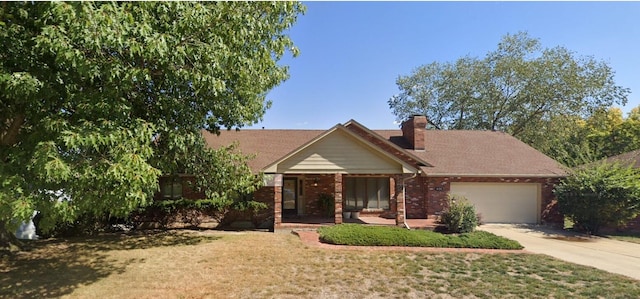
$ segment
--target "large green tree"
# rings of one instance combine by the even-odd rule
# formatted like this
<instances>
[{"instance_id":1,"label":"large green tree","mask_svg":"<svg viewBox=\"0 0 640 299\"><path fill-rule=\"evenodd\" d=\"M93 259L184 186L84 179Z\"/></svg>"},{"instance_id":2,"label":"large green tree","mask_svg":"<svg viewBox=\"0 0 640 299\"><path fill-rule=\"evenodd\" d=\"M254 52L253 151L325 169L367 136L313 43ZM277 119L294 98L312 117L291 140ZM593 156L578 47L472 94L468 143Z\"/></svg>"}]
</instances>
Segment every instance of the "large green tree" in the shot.
<instances>
[{"instance_id":1,"label":"large green tree","mask_svg":"<svg viewBox=\"0 0 640 299\"><path fill-rule=\"evenodd\" d=\"M521 32L513 35L507 34L499 43L497 49L486 54L485 58L463 57L454 62L435 62L418 67L409 75L399 77L396 82L400 92L387 101L399 121L413 114L426 115L432 127L438 129L473 129L505 131L533 146L545 150L545 141L551 137L550 132L572 122L574 117L583 118L600 108L626 103L629 90L614 83L614 72L608 64L590 57L580 57L563 47L544 48L538 39L532 38L526 33ZM551 123L565 120L562 124Z\"/></svg>"},{"instance_id":2,"label":"large green tree","mask_svg":"<svg viewBox=\"0 0 640 299\"><path fill-rule=\"evenodd\" d=\"M606 108L597 109L589 116L585 118L568 115L556 116L539 128L553 138L541 139L536 143L536 147L568 166L573 167L634 150L640 149L640 106L631 110L625 118L621 109L617 108Z\"/></svg>"},{"instance_id":3,"label":"large green tree","mask_svg":"<svg viewBox=\"0 0 640 299\"><path fill-rule=\"evenodd\" d=\"M598 158L604 158L635 150L640 148L640 107L636 107L631 110L627 117L623 117L623 112L618 108L601 109L595 112L591 117L587 118L580 128L584 131L585 139L591 146L598 155Z\"/></svg>"},{"instance_id":4,"label":"large green tree","mask_svg":"<svg viewBox=\"0 0 640 299\"><path fill-rule=\"evenodd\" d=\"M228 171L229 175L216 175L217 182L207 179L199 185L211 196L221 196L250 190L255 182L244 164L246 158L232 148L214 151L206 149L200 135L202 128L216 133L222 128L237 128L258 122L271 103L265 98L267 92L288 77L287 68L276 63L287 52L298 54L286 32L304 8L298 2L155 2L119 3L9 2L0 5L0 101L0 242L6 246L11 240L10 230L36 210L44 211L44 225L61 220L71 220L81 213L124 215L151 202L159 174L192 173L200 178L211 178L203 173L215 173L218 168Z\"/></svg>"}]
</instances>

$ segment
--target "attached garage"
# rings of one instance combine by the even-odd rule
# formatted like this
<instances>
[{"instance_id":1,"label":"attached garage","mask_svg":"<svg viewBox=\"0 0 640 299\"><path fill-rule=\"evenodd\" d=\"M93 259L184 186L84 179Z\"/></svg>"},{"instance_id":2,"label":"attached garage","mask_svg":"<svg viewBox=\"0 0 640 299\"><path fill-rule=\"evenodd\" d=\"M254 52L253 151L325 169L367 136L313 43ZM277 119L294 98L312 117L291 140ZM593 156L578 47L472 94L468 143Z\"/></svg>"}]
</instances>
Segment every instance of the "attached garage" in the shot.
<instances>
[{"instance_id":1,"label":"attached garage","mask_svg":"<svg viewBox=\"0 0 640 299\"><path fill-rule=\"evenodd\" d=\"M534 183L477 183L453 182L450 186L450 194L464 196L476 207L476 211L481 214L482 222L487 223L535 223L539 222L540 208L540 184Z\"/></svg>"}]
</instances>

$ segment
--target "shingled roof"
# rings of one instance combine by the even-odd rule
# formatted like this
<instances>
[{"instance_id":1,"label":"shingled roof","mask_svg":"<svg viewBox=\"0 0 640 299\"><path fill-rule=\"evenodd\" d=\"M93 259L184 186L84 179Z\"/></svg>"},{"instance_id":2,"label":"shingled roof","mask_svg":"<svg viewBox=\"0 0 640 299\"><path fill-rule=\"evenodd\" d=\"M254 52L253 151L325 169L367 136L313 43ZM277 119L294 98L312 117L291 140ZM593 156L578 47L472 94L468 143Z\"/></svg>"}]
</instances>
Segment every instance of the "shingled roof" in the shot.
<instances>
[{"instance_id":1,"label":"shingled roof","mask_svg":"<svg viewBox=\"0 0 640 299\"><path fill-rule=\"evenodd\" d=\"M640 168L640 150L636 150L629 152L610 157L605 159L606 163L607 162L615 163L614 162L620 163L626 165L632 165L636 168Z\"/></svg>"},{"instance_id":2,"label":"shingled roof","mask_svg":"<svg viewBox=\"0 0 640 299\"><path fill-rule=\"evenodd\" d=\"M492 176L555 177L565 176L566 172L559 163L507 133L491 131L467 130L426 130L425 135L426 150L422 151L415 151L407 147L407 143L402 140L402 132L398 130L383 130L375 132L398 145L402 144L403 148L426 161L434 167L421 167L427 175L436 176Z\"/></svg>"},{"instance_id":3,"label":"shingled roof","mask_svg":"<svg viewBox=\"0 0 640 299\"><path fill-rule=\"evenodd\" d=\"M422 151L416 151L410 148L410 144L404 138L401 130L370 130L385 139L426 162L427 166L421 166L421 170L428 176L523 177L561 177L567 174L559 163L510 135L502 132L462 130L426 130L425 135L426 150ZM248 163L251 169L257 172L307 143L324 132L326 130L285 130L249 129L237 131L222 131L219 136L207 132L203 133L208 145L213 148L228 145L235 141L239 143L240 150L245 154L256 154L255 158Z\"/></svg>"}]
</instances>

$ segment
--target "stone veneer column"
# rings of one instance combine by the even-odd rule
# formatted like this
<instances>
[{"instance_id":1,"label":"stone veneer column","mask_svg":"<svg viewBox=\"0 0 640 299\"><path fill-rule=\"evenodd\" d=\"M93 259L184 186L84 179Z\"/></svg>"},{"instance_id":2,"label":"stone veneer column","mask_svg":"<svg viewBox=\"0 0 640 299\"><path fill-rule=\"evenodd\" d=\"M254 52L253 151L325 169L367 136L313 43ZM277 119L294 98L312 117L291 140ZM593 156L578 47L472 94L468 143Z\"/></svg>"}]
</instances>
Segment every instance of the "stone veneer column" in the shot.
<instances>
[{"instance_id":1,"label":"stone veneer column","mask_svg":"<svg viewBox=\"0 0 640 299\"><path fill-rule=\"evenodd\" d=\"M274 186L274 229L279 227L281 225L282 221L282 188L278 186Z\"/></svg>"},{"instance_id":2,"label":"stone veneer column","mask_svg":"<svg viewBox=\"0 0 640 299\"><path fill-rule=\"evenodd\" d=\"M405 187L403 183L403 176L394 176L395 182L397 198L396 196L396 216L395 218L396 222L396 226L404 226L405 220L405 213L404 215L405 209L404 201L405 191Z\"/></svg>"},{"instance_id":3,"label":"stone veneer column","mask_svg":"<svg viewBox=\"0 0 640 299\"><path fill-rule=\"evenodd\" d=\"M335 203L334 214L335 224L339 224L343 223L342 214L343 205L342 203L343 199L342 188L342 174L338 173L334 174L334 195Z\"/></svg>"}]
</instances>

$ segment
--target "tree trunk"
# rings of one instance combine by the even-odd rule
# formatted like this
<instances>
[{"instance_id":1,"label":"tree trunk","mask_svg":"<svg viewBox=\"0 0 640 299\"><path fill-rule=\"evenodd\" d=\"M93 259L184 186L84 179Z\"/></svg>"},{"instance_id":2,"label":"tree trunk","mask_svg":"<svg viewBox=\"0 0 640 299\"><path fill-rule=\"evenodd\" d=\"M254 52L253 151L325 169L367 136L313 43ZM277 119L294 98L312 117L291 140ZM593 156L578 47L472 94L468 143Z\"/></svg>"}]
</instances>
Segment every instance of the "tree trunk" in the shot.
<instances>
[{"instance_id":1,"label":"tree trunk","mask_svg":"<svg viewBox=\"0 0 640 299\"><path fill-rule=\"evenodd\" d=\"M5 222L0 221L0 253L9 252L14 252L22 250L22 244L17 238L14 233L7 230L5 226Z\"/></svg>"}]
</instances>

